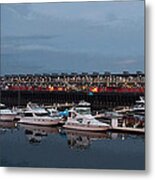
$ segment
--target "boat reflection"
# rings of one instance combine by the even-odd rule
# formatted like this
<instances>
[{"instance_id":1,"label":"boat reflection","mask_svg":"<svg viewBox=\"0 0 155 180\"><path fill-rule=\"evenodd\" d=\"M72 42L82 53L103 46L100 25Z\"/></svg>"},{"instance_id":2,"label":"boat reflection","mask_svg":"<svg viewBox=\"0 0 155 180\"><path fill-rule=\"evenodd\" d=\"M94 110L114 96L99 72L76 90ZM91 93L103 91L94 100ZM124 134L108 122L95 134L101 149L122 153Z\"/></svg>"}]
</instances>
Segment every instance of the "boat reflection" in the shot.
<instances>
[{"instance_id":1,"label":"boat reflection","mask_svg":"<svg viewBox=\"0 0 155 180\"><path fill-rule=\"evenodd\" d=\"M59 134L59 127L52 127L40 126L34 125L20 124L20 128L21 127L25 129L25 134L28 139L29 143L32 144L37 144L41 143L42 139L50 134Z\"/></svg>"},{"instance_id":2,"label":"boat reflection","mask_svg":"<svg viewBox=\"0 0 155 180\"><path fill-rule=\"evenodd\" d=\"M65 133L67 137L67 141L69 148L74 149L83 150L88 149L93 141L102 140L109 140L107 141L116 140L123 141L127 140L131 140L137 139L137 135L138 134L130 133L120 133L108 131L106 132L92 132L80 131L74 130L64 129L64 133ZM143 135L138 135L138 137L142 140L144 140L144 135L142 134Z\"/></svg>"},{"instance_id":3,"label":"boat reflection","mask_svg":"<svg viewBox=\"0 0 155 180\"><path fill-rule=\"evenodd\" d=\"M91 132L79 131L66 129L64 130L67 136L67 140L69 148L74 149L78 149L82 150L86 149L90 147L92 141L95 140L104 139L108 139L109 137L108 133L102 132L103 133L95 132Z\"/></svg>"}]
</instances>

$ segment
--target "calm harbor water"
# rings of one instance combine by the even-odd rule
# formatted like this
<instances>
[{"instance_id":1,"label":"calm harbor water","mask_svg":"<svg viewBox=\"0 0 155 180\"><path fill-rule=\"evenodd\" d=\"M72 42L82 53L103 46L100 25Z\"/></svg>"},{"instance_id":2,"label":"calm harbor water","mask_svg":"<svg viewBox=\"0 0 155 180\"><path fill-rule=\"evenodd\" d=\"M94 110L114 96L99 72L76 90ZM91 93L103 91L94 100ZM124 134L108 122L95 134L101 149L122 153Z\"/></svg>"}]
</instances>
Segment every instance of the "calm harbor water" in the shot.
<instances>
[{"instance_id":1,"label":"calm harbor water","mask_svg":"<svg viewBox=\"0 0 155 180\"><path fill-rule=\"evenodd\" d=\"M59 127L43 127L28 125L23 125L17 126L13 123L5 123L0 122L0 166L19 167L42 167L65 168L85 168L124 169L145 169L145 136L143 135L127 134L110 132L102 133L87 133L71 131L67 131Z\"/></svg>"}]
</instances>

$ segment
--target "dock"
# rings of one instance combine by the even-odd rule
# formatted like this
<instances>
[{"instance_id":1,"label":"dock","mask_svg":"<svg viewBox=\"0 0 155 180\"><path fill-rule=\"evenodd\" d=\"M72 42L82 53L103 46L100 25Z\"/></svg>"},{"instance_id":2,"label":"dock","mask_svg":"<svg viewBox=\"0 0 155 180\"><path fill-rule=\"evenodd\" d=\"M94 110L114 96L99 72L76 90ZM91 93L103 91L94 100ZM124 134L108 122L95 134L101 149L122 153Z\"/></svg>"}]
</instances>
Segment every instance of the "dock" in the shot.
<instances>
[{"instance_id":1,"label":"dock","mask_svg":"<svg viewBox=\"0 0 155 180\"><path fill-rule=\"evenodd\" d=\"M125 127L112 127L111 130L114 131L126 132L135 133L145 133L145 129L143 128L139 128Z\"/></svg>"}]
</instances>

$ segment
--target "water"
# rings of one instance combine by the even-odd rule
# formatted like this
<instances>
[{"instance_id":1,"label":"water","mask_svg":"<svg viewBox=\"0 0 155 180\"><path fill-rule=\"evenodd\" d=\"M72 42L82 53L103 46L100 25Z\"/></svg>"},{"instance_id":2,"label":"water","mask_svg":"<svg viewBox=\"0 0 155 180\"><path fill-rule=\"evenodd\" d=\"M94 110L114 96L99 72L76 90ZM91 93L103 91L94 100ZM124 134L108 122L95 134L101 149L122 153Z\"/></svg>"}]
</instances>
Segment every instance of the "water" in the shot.
<instances>
[{"instance_id":1,"label":"water","mask_svg":"<svg viewBox=\"0 0 155 180\"><path fill-rule=\"evenodd\" d=\"M100 168L107 169L139 169L141 170L145 168L145 156L144 139L144 135L127 134L106 132L107 133L86 133L75 131L66 131L60 127L42 127L27 125L23 125L15 127L15 123L4 123L0 122L0 160L1 166L18 167L42 167L65 168L92 168L96 169Z\"/></svg>"}]
</instances>

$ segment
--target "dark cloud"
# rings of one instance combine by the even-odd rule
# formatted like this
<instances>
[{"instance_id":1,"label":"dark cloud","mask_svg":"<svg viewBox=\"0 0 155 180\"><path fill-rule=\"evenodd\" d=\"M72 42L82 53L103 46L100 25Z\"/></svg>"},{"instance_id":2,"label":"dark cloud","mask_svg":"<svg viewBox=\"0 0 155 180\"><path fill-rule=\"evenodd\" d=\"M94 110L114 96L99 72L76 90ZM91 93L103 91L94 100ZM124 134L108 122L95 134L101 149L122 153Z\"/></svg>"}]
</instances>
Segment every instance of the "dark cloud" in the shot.
<instances>
[{"instance_id":1,"label":"dark cloud","mask_svg":"<svg viewBox=\"0 0 155 180\"><path fill-rule=\"evenodd\" d=\"M63 69L67 71L76 69L79 70L78 63L83 61L83 70L92 71L92 67L97 71L102 71L101 67L114 71L119 71L128 66L130 71L136 70L136 68L143 70L144 66L144 2L140 1L128 2L121 2L95 2L73 3L50 3L28 4L9 4L1 5L1 26L2 24L1 32L2 38L1 43L3 55L1 59L6 62L11 63L10 57L12 53L14 62L18 61L19 66L26 67L29 60L34 61L39 58L39 63L43 64L40 62L46 60L46 64L51 63L51 56L52 58L52 62L51 67L54 69L58 69L57 64L59 58L63 64ZM6 73L9 65L4 68ZM45 69L41 66L43 70L47 71L48 65ZM39 71L37 67L33 69ZM36 66L40 67L37 62ZM74 65L72 65L72 61L74 61Z\"/></svg>"}]
</instances>

